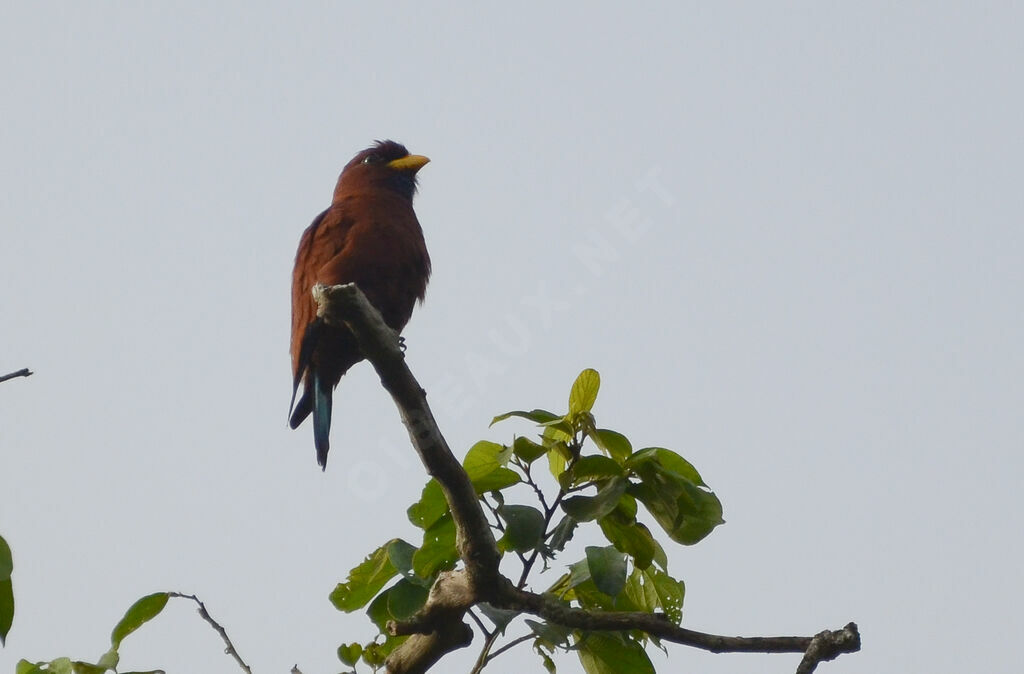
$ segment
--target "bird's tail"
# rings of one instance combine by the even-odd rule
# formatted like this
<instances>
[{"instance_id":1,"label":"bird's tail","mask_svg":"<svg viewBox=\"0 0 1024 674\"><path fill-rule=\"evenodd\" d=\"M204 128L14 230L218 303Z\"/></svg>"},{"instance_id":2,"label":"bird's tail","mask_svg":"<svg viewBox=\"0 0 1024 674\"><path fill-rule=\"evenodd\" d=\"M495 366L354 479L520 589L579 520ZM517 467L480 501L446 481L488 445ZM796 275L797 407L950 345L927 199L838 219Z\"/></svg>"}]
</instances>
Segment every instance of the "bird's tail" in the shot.
<instances>
[{"instance_id":1,"label":"bird's tail","mask_svg":"<svg viewBox=\"0 0 1024 674\"><path fill-rule=\"evenodd\" d=\"M318 462L322 469L326 470L327 457L329 450L329 434L331 422L332 402L332 387L329 382L325 382L314 369L313 376L313 395L312 408L314 439Z\"/></svg>"}]
</instances>

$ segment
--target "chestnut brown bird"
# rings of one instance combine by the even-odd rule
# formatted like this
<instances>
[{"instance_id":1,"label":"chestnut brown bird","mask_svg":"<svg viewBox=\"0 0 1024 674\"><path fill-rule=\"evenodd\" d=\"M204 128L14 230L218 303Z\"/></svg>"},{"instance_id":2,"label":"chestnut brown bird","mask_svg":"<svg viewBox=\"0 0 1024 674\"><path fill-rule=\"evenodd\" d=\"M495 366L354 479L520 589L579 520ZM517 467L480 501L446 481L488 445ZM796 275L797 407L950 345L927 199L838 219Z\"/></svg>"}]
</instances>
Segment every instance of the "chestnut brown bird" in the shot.
<instances>
[{"instance_id":1,"label":"chestnut brown bird","mask_svg":"<svg viewBox=\"0 0 1024 674\"><path fill-rule=\"evenodd\" d=\"M290 425L294 430L312 413L314 439L319 465L325 470L329 446L333 391L342 376L363 357L354 337L347 328L326 324L319 317L310 291L315 284L333 285L354 282L394 330L401 331L410 319L416 300L422 301L432 268L420 225L412 207L413 197L417 187L416 174L430 159L409 153L401 143L384 140L357 154L341 171L330 207L316 217L300 238L293 275L291 353L293 372L293 388ZM300 382L304 389L296 404L295 400Z\"/></svg>"}]
</instances>

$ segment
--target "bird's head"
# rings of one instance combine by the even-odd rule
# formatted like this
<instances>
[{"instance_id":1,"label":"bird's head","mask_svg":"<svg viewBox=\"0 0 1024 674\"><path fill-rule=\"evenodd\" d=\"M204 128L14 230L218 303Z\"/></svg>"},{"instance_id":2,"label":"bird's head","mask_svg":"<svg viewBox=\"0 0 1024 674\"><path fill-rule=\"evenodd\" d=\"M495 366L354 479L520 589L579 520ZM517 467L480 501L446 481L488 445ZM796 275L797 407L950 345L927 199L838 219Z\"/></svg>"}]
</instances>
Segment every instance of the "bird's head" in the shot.
<instances>
[{"instance_id":1,"label":"bird's head","mask_svg":"<svg viewBox=\"0 0 1024 674\"><path fill-rule=\"evenodd\" d=\"M430 161L427 157L419 155L411 155L403 145L390 140L376 142L373 146L357 154L344 168L339 178L334 196L336 202L343 196L358 193L364 190L386 188L397 192L411 201L416 189L416 172Z\"/></svg>"}]
</instances>

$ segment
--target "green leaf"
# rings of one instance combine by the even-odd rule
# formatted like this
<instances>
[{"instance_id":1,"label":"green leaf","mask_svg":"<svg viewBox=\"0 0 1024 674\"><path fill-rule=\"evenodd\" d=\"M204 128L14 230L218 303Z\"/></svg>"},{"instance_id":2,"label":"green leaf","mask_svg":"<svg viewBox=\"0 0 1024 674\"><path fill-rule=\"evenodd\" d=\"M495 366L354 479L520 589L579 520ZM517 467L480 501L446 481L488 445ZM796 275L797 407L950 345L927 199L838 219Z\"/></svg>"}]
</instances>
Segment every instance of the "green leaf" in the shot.
<instances>
[{"instance_id":1,"label":"green leaf","mask_svg":"<svg viewBox=\"0 0 1024 674\"><path fill-rule=\"evenodd\" d=\"M412 558L417 549L416 547L402 539L398 538L391 541L386 547L388 559L393 566L402 574L409 574L412 570Z\"/></svg>"},{"instance_id":2,"label":"green leaf","mask_svg":"<svg viewBox=\"0 0 1024 674\"><path fill-rule=\"evenodd\" d=\"M337 656L342 663L348 666L354 666L358 661L362 653L362 646L358 643L354 643L350 644L343 644L338 647L337 652Z\"/></svg>"},{"instance_id":3,"label":"green leaf","mask_svg":"<svg viewBox=\"0 0 1024 674\"><path fill-rule=\"evenodd\" d=\"M678 625L681 621L683 600L685 593L685 587L682 581L678 581L656 568L652 567L646 570L634 568L627 581L623 594L635 608L631 609L654 613L659 608L671 622Z\"/></svg>"},{"instance_id":4,"label":"green leaf","mask_svg":"<svg viewBox=\"0 0 1024 674\"><path fill-rule=\"evenodd\" d=\"M10 578L13 570L13 559L11 550L4 538L0 535L0 581L6 580Z\"/></svg>"},{"instance_id":5,"label":"green leaf","mask_svg":"<svg viewBox=\"0 0 1024 674\"><path fill-rule=\"evenodd\" d=\"M43 663L33 663L23 659L17 663L16 667L15 674L41 674L44 670L40 669Z\"/></svg>"},{"instance_id":6,"label":"green leaf","mask_svg":"<svg viewBox=\"0 0 1024 674\"><path fill-rule=\"evenodd\" d=\"M569 459L571 459L571 452L564 442L558 441L553 444L548 452L549 466L551 473L557 480L566 469Z\"/></svg>"},{"instance_id":7,"label":"green leaf","mask_svg":"<svg viewBox=\"0 0 1024 674\"><path fill-rule=\"evenodd\" d=\"M704 491L688 483L666 484L653 484L646 482L630 486L630 492L645 505L647 509L666 533L675 541L685 545L693 545L708 535L714 528L723 523L721 505L714 493Z\"/></svg>"},{"instance_id":8,"label":"green leaf","mask_svg":"<svg viewBox=\"0 0 1024 674\"><path fill-rule=\"evenodd\" d=\"M655 670L643 647L635 640L617 633L593 632L581 637L577 636L577 653L584 670L589 674L654 674Z\"/></svg>"},{"instance_id":9,"label":"green leaf","mask_svg":"<svg viewBox=\"0 0 1024 674\"><path fill-rule=\"evenodd\" d=\"M5 645L5 641L13 623L14 609L15 609L12 580L8 578L5 580L0 580L0 646Z\"/></svg>"},{"instance_id":10,"label":"green leaf","mask_svg":"<svg viewBox=\"0 0 1024 674\"><path fill-rule=\"evenodd\" d=\"M159 592L142 597L133 604L114 628L111 635L112 649L118 649L123 639L147 622L157 616L164 609L170 596L165 592Z\"/></svg>"},{"instance_id":11,"label":"green leaf","mask_svg":"<svg viewBox=\"0 0 1024 674\"><path fill-rule=\"evenodd\" d=\"M471 448L463 461L463 466L472 482L477 494L503 489L518 483L520 479L518 474L504 467L512 456L512 448L488 441L479 441Z\"/></svg>"},{"instance_id":12,"label":"green leaf","mask_svg":"<svg viewBox=\"0 0 1024 674\"><path fill-rule=\"evenodd\" d=\"M522 505L504 505L497 511L505 522L505 532L501 541L506 549L518 552L525 552L535 548L542 542L545 526L544 514L534 507Z\"/></svg>"},{"instance_id":13,"label":"green leaf","mask_svg":"<svg viewBox=\"0 0 1024 674\"><path fill-rule=\"evenodd\" d=\"M712 492L703 490L690 484L683 484L683 490L677 501L677 509L681 515L681 521L676 525L677 540L689 544L697 543L709 534L716 527L724 523L722 505L717 496Z\"/></svg>"},{"instance_id":14,"label":"green leaf","mask_svg":"<svg viewBox=\"0 0 1024 674\"><path fill-rule=\"evenodd\" d=\"M375 597L370 603L365 612L370 619L378 628L382 634L387 634L386 629L387 622L396 618L390 613L388 598L390 592L390 588ZM366 658L364 651L364 659Z\"/></svg>"},{"instance_id":15,"label":"green leaf","mask_svg":"<svg viewBox=\"0 0 1024 674\"><path fill-rule=\"evenodd\" d=\"M700 476L690 463L671 450L660 448L647 448L636 453L626 462L625 467L641 479L641 483L630 486L629 493L641 501L659 524L674 541L688 545L698 542L710 533L714 528L723 523L721 503L715 494L706 488Z\"/></svg>"},{"instance_id":16,"label":"green leaf","mask_svg":"<svg viewBox=\"0 0 1024 674\"><path fill-rule=\"evenodd\" d=\"M535 409L531 411L514 411L505 413L497 416L492 419L491 426L500 421L513 417L518 417L527 419L535 422L539 424L544 424L561 418L560 416L546 410L539 409Z\"/></svg>"},{"instance_id":17,"label":"green leaf","mask_svg":"<svg viewBox=\"0 0 1024 674\"><path fill-rule=\"evenodd\" d=\"M371 642L363 645L361 657L364 662L371 667L374 671L378 671L383 665L386 659L392 652L410 638L406 636L395 637L389 636L385 636L384 642Z\"/></svg>"},{"instance_id":18,"label":"green leaf","mask_svg":"<svg viewBox=\"0 0 1024 674\"><path fill-rule=\"evenodd\" d=\"M542 456L548 451L547 447L537 443L525 437L516 437L513 444L513 451L516 456L527 464L531 463Z\"/></svg>"},{"instance_id":19,"label":"green leaf","mask_svg":"<svg viewBox=\"0 0 1024 674\"><path fill-rule=\"evenodd\" d=\"M389 613L397 620L406 620L422 608L426 601L428 594L428 589L414 583L407 579L402 579L389 590L387 600Z\"/></svg>"},{"instance_id":20,"label":"green leaf","mask_svg":"<svg viewBox=\"0 0 1024 674\"><path fill-rule=\"evenodd\" d=\"M651 568L643 572L646 576L651 579L659 599L659 604L669 619L677 625L682 621L682 610L685 594L685 587L684 583L655 568Z\"/></svg>"},{"instance_id":21,"label":"green leaf","mask_svg":"<svg viewBox=\"0 0 1024 674\"><path fill-rule=\"evenodd\" d=\"M615 511L597 521L608 541L614 545L616 549L631 556L636 566L644 570L651 565L656 551L656 544L649 530L642 523L626 520Z\"/></svg>"},{"instance_id":22,"label":"green leaf","mask_svg":"<svg viewBox=\"0 0 1024 674\"><path fill-rule=\"evenodd\" d=\"M504 634L504 630L510 622L522 613L516 610L496 608L486 602L481 603L475 607L482 613L494 624L495 628L499 633Z\"/></svg>"},{"instance_id":23,"label":"green leaf","mask_svg":"<svg viewBox=\"0 0 1024 674\"><path fill-rule=\"evenodd\" d=\"M651 463L657 464L662 472L666 472L690 482L698 486L707 487L700 475L693 465L674 451L663 448L652 447L640 450L631 456L625 463L625 468L637 471L639 467Z\"/></svg>"},{"instance_id":24,"label":"green leaf","mask_svg":"<svg viewBox=\"0 0 1024 674\"><path fill-rule=\"evenodd\" d=\"M548 592L563 598L570 590L585 582L590 580L590 572L587 560L585 558L569 565L569 572L561 576L548 590Z\"/></svg>"},{"instance_id":25,"label":"green leaf","mask_svg":"<svg viewBox=\"0 0 1024 674\"><path fill-rule=\"evenodd\" d=\"M72 670L73 674L103 674L109 669L106 667L81 661L74 661L72 664Z\"/></svg>"},{"instance_id":26,"label":"green leaf","mask_svg":"<svg viewBox=\"0 0 1024 674\"><path fill-rule=\"evenodd\" d=\"M625 556L613 546L600 547L596 546L587 546L585 550L587 562L591 577L599 590L611 597L615 597L622 591L626 581L627 564Z\"/></svg>"},{"instance_id":27,"label":"green leaf","mask_svg":"<svg viewBox=\"0 0 1024 674\"><path fill-rule=\"evenodd\" d=\"M477 495L502 490L519 483L521 480L520 476L514 471L504 467L500 467L482 477L472 480L473 487Z\"/></svg>"},{"instance_id":28,"label":"green leaf","mask_svg":"<svg viewBox=\"0 0 1024 674\"><path fill-rule=\"evenodd\" d=\"M13 557L9 546L4 538L0 535L0 646L5 645L5 641L13 623L14 612L15 608L13 590L13 585L11 577L13 570Z\"/></svg>"},{"instance_id":29,"label":"green leaf","mask_svg":"<svg viewBox=\"0 0 1024 674\"><path fill-rule=\"evenodd\" d=\"M66 657L62 657L53 660L47 663L47 671L56 674L72 674L73 669L73 665L70 659Z\"/></svg>"},{"instance_id":30,"label":"green leaf","mask_svg":"<svg viewBox=\"0 0 1024 674\"><path fill-rule=\"evenodd\" d=\"M370 643L365 646L362 655L363 660L375 670L384 664L387 654L382 644Z\"/></svg>"},{"instance_id":31,"label":"green leaf","mask_svg":"<svg viewBox=\"0 0 1024 674\"><path fill-rule=\"evenodd\" d=\"M556 674L557 671L556 666L552 658L546 653L542 651L537 642L536 639L534 649L542 659L542 663L546 670L550 674Z\"/></svg>"},{"instance_id":32,"label":"green leaf","mask_svg":"<svg viewBox=\"0 0 1024 674\"><path fill-rule=\"evenodd\" d=\"M409 636L402 636L394 637L386 634L384 641L381 643L377 644L377 651L378 655L382 655L385 659L395 650L407 640L409 639ZM365 659L365 652L366 646L364 646L364 661Z\"/></svg>"},{"instance_id":33,"label":"green leaf","mask_svg":"<svg viewBox=\"0 0 1024 674\"><path fill-rule=\"evenodd\" d=\"M566 443L573 439L574 434L574 430L571 424L564 419L559 419L544 425L544 429L541 436L543 444L550 446L551 444L559 442Z\"/></svg>"},{"instance_id":34,"label":"green leaf","mask_svg":"<svg viewBox=\"0 0 1024 674\"><path fill-rule=\"evenodd\" d=\"M578 522L569 515L565 515L552 531L548 544L552 551L562 551L567 543L573 538L574 530L578 526Z\"/></svg>"},{"instance_id":35,"label":"green leaf","mask_svg":"<svg viewBox=\"0 0 1024 674\"><path fill-rule=\"evenodd\" d=\"M632 447L630 441L622 434L612 430L604 429L598 429L588 437L603 451L607 452L614 460L621 464L625 462L632 454Z\"/></svg>"},{"instance_id":36,"label":"green leaf","mask_svg":"<svg viewBox=\"0 0 1024 674\"><path fill-rule=\"evenodd\" d=\"M119 663L120 657L116 649L112 648L99 659L96 664L101 667L111 670L116 670Z\"/></svg>"},{"instance_id":37,"label":"green leaf","mask_svg":"<svg viewBox=\"0 0 1024 674\"><path fill-rule=\"evenodd\" d=\"M449 511L449 507L439 483L434 478L427 482L422 492L420 500L407 509L408 519L416 526L425 530L429 528Z\"/></svg>"},{"instance_id":38,"label":"green leaf","mask_svg":"<svg viewBox=\"0 0 1024 674\"><path fill-rule=\"evenodd\" d=\"M623 593L634 606L639 610L652 613L660 607L659 599L652 580L639 568L634 567L627 580Z\"/></svg>"},{"instance_id":39,"label":"green leaf","mask_svg":"<svg viewBox=\"0 0 1024 674\"><path fill-rule=\"evenodd\" d=\"M582 413L590 412L596 400L600 384L600 376L596 370L588 368L580 373L572 386L569 398L569 415L574 417Z\"/></svg>"},{"instance_id":40,"label":"green leaf","mask_svg":"<svg viewBox=\"0 0 1024 674\"><path fill-rule=\"evenodd\" d=\"M388 551L391 542L378 548L366 557L364 561L350 571L347 581L343 583L339 583L330 595L330 601L339 610L346 612L352 612L366 605L381 589L392 578L398 574L398 570L390 561Z\"/></svg>"},{"instance_id":41,"label":"green leaf","mask_svg":"<svg viewBox=\"0 0 1024 674\"><path fill-rule=\"evenodd\" d=\"M507 463L511 455L511 449L496 443L487 441L479 441L471 447L463 461L463 466L471 481L484 476Z\"/></svg>"},{"instance_id":42,"label":"green leaf","mask_svg":"<svg viewBox=\"0 0 1024 674\"><path fill-rule=\"evenodd\" d=\"M628 486L628 481L624 478L612 478L600 486L596 496L574 496L563 501L562 506L563 510L579 522L586 522L605 516L615 508Z\"/></svg>"},{"instance_id":43,"label":"green leaf","mask_svg":"<svg viewBox=\"0 0 1024 674\"><path fill-rule=\"evenodd\" d=\"M559 480L561 487L567 488L588 482L611 477L619 477L625 475L622 467L614 460L601 455L588 455L580 458L573 464L572 468L562 475Z\"/></svg>"},{"instance_id":44,"label":"green leaf","mask_svg":"<svg viewBox=\"0 0 1024 674\"><path fill-rule=\"evenodd\" d=\"M654 539L655 551L653 558L653 562L659 566L663 571L667 571L667 556L663 548L657 539Z\"/></svg>"},{"instance_id":45,"label":"green leaf","mask_svg":"<svg viewBox=\"0 0 1024 674\"><path fill-rule=\"evenodd\" d=\"M450 514L446 514L425 532L422 546L416 552L413 556L413 569L416 575L425 579L432 579L438 571L453 567L458 555L456 548L456 528Z\"/></svg>"},{"instance_id":46,"label":"green leaf","mask_svg":"<svg viewBox=\"0 0 1024 674\"><path fill-rule=\"evenodd\" d=\"M616 505L615 514L624 521L635 521L638 508L636 499L627 493L625 493Z\"/></svg>"},{"instance_id":47,"label":"green leaf","mask_svg":"<svg viewBox=\"0 0 1024 674\"><path fill-rule=\"evenodd\" d=\"M567 648L569 645L569 636L573 633L571 629L556 624L545 622L540 622L530 619L525 619L525 623L536 636L545 643L543 644L551 649L556 647Z\"/></svg>"}]
</instances>

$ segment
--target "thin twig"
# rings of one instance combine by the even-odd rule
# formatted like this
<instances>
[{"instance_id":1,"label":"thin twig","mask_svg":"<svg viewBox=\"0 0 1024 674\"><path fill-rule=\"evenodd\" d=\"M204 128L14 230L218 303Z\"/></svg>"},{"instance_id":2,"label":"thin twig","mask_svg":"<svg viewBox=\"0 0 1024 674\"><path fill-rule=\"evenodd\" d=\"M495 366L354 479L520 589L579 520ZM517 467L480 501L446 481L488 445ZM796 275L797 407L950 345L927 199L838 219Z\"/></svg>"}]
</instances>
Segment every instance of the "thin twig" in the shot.
<instances>
[{"instance_id":1,"label":"thin twig","mask_svg":"<svg viewBox=\"0 0 1024 674\"><path fill-rule=\"evenodd\" d=\"M525 463L520 462L520 465L525 475L527 484L532 487L537 496L540 503L546 512L548 509L548 505L545 497L542 491L532 478L530 465Z\"/></svg>"},{"instance_id":2,"label":"thin twig","mask_svg":"<svg viewBox=\"0 0 1024 674\"><path fill-rule=\"evenodd\" d=\"M485 637L490 637L491 631L487 629L481 620L476 614L476 612L471 609L467 611L469 615L476 623Z\"/></svg>"},{"instance_id":3,"label":"thin twig","mask_svg":"<svg viewBox=\"0 0 1024 674\"><path fill-rule=\"evenodd\" d=\"M485 494L481 496L481 501L493 515L495 519L494 527L503 533L504 533L505 529L497 510L487 499Z\"/></svg>"},{"instance_id":4,"label":"thin twig","mask_svg":"<svg viewBox=\"0 0 1024 674\"><path fill-rule=\"evenodd\" d=\"M0 383L14 378L21 377L27 377L32 375L34 373L28 368L23 368L5 375L0 376Z\"/></svg>"},{"instance_id":5,"label":"thin twig","mask_svg":"<svg viewBox=\"0 0 1024 674\"><path fill-rule=\"evenodd\" d=\"M488 663L502 653L523 642L537 637L532 633L523 635L515 639L496 650L488 656L486 662Z\"/></svg>"},{"instance_id":6,"label":"thin twig","mask_svg":"<svg viewBox=\"0 0 1024 674\"><path fill-rule=\"evenodd\" d=\"M545 509L544 531L547 532L554 514L558 509L567 492L565 489L560 489L555 499L549 508ZM524 588L530 572L541 550L541 546L537 546L534 550L528 561L524 561L524 567L521 575L516 587L520 589ZM574 458L567 466L566 470L570 469L575 461ZM546 534L544 540L548 539Z\"/></svg>"},{"instance_id":7,"label":"thin twig","mask_svg":"<svg viewBox=\"0 0 1024 674\"><path fill-rule=\"evenodd\" d=\"M225 653L233 657L240 667L248 674L252 674L252 670L239 655L223 626L213 619L206 608L204 603L194 594L187 594L176 592L168 592L169 597L174 597L193 600L197 605L199 615L214 628L216 632L220 635L226 646Z\"/></svg>"},{"instance_id":8,"label":"thin twig","mask_svg":"<svg viewBox=\"0 0 1024 674\"><path fill-rule=\"evenodd\" d=\"M488 636L472 670L470 670L470 674L479 674L486 665L489 660L489 652L492 645L499 635L497 630Z\"/></svg>"}]
</instances>

